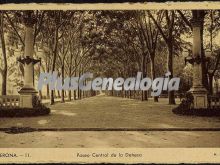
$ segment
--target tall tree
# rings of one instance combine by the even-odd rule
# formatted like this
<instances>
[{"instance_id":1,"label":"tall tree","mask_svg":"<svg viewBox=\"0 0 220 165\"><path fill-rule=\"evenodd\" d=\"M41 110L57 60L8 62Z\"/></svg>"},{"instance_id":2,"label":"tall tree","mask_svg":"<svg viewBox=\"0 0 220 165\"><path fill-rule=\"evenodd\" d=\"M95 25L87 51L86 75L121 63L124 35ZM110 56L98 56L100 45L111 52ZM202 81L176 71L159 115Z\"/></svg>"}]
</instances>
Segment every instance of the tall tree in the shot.
<instances>
[{"instance_id":1,"label":"tall tree","mask_svg":"<svg viewBox=\"0 0 220 165\"><path fill-rule=\"evenodd\" d=\"M205 49L209 49L211 54L210 53L209 61L207 66L208 82L209 88L208 86L209 94L213 95L213 80L214 76L220 65L220 49L219 45L216 45L215 42L215 38L218 37L218 32L220 28L219 13L219 11L210 10L208 11L207 12L207 18L205 19L204 28L205 32L207 32L208 33L204 35L206 36L207 34L207 39L209 36L209 41L207 45L205 45Z\"/></svg>"},{"instance_id":2,"label":"tall tree","mask_svg":"<svg viewBox=\"0 0 220 165\"><path fill-rule=\"evenodd\" d=\"M51 45L52 59L51 70L53 73L56 69L56 64L58 53L58 47L60 39L61 39L65 32L65 26L69 24L72 16L73 16L74 10L73 12L69 11L46 11L45 17L45 21L44 22L41 26L43 30L40 32L48 34L51 38L52 40L50 41ZM51 90L50 97L50 104L54 104L54 90ZM49 25L51 26L48 26Z\"/></svg>"},{"instance_id":3,"label":"tall tree","mask_svg":"<svg viewBox=\"0 0 220 165\"><path fill-rule=\"evenodd\" d=\"M0 32L1 48L2 52L3 64L2 68L0 68L0 73L2 77L2 89L1 93L2 95L6 95L7 93L7 71L8 67L7 62L6 47L5 42L5 30L4 30L5 28L4 13L2 10L0 13Z\"/></svg>"},{"instance_id":4,"label":"tall tree","mask_svg":"<svg viewBox=\"0 0 220 165\"><path fill-rule=\"evenodd\" d=\"M174 28L175 14L173 10L171 11L165 10L163 12L165 19L165 27L163 30L162 24L157 21L151 13L149 10L148 13L150 17L153 21L158 29L160 33L167 45L168 50L167 63L167 71L171 73L171 74L169 77L169 79L172 79L173 77L173 53L174 33ZM175 104L175 100L174 91L169 91L168 94L169 100L169 104Z\"/></svg>"},{"instance_id":5,"label":"tall tree","mask_svg":"<svg viewBox=\"0 0 220 165\"><path fill-rule=\"evenodd\" d=\"M156 28L154 24L150 18L147 12L148 11L138 11L137 13L137 17L136 21L137 25L137 30L139 33L138 35L141 42L144 47L146 52L144 55L144 56L148 55L150 59L151 65L151 75L152 79L155 79L155 58L157 45L159 38L159 32L158 28ZM162 13L161 11L156 13L156 20L157 22L161 22L162 17ZM157 102L158 102L158 97L154 97L154 101Z\"/></svg>"}]
</instances>

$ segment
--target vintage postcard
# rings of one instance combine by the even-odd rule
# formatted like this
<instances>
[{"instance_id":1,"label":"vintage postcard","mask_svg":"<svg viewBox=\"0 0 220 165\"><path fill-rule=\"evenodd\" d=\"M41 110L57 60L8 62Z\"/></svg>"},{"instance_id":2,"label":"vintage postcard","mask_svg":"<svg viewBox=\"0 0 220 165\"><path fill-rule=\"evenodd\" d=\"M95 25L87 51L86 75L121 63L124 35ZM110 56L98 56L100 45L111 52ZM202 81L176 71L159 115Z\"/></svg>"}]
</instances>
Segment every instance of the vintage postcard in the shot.
<instances>
[{"instance_id":1,"label":"vintage postcard","mask_svg":"<svg viewBox=\"0 0 220 165\"><path fill-rule=\"evenodd\" d=\"M58 4L54 3L0 4L0 163L149 163L220 163L220 2L172 2L156 3L136 3Z\"/></svg>"}]
</instances>

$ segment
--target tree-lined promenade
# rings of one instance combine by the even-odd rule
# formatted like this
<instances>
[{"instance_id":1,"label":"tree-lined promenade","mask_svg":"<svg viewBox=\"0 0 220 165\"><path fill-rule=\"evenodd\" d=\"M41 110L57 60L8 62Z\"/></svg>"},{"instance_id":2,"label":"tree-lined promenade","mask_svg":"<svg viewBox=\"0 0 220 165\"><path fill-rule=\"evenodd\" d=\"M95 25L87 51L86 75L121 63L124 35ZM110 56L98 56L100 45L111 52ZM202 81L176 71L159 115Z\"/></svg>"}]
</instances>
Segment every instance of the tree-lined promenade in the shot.
<instances>
[{"instance_id":1,"label":"tree-lined promenade","mask_svg":"<svg viewBox=\"0 0 220 165\"><path fill-rule=\"evenodd\" d=\"M143 148L164 147L168 148L177 147L183 147L187 148L196 147L211 147L215 148L220 146L219 139L220 135L219 131L213 131L213 129L219 130L220 118L216 117L211 118L207 117L179 116L173 114L171 110L175 105L167 105L168 98L161 98L159 102L154 102L151 97L146 103L139 100L118 97L106 96L104 94L76 101L68 101L67 97L65 104L61 103L57 103L51 106L51 114L47 116L34 117L28 118L1 118L0 123L0 129L7 128L0 132L0 148L9 148L13 146L15 148L97 148L111 147L116 148ZM44 103L49 103L49 100L43 100ZM59 97L54 101L60 101ZM176 100L177 104L180 101ZM209 131L203 131L209 129Z\"/></svg>"},{"instance_id":2,"label":"tree-lined promenade","mask_svg":"<svg viewBox=\"0 0 220 165\"><path fill-rule=\"evenodd\" d=\"M49 105L50 101L49 99L43 100L43 103L48 105L51 109L51 114L46 116L23 118L1 118L0 123L0 128L22 127L35 128L47 128L53 131L68 128L70 131L87 129L91 131L102 130L115 130L126 131L126 129L131 130L151 129L172 130L173 128L181 131L185 131L198 128L202 130L210 128L219 129L220 123L220 117L212 117L178 116L172 113L172 109L178 105L167 105L168 98L161 98L159 102L154 102L152 97L146 102L142 102L141 100L117 97L109 96L103 93L99 94L99 95L75 101L68 101L68 98L65 98L65 104L61 103L59 98L55 99L55 105ZM176 100L177 104L181 101Z\"/></svg>"},{"instance_id":3,"label":"tree-lined promenade","mask_svg":"<svg viewBox=\"0 0 220 165\"><path fill-rule=\"evenodd\" d=\"M219 90L220 44L220 14L219 10L168 10L112 11L48 10L8 11L0 11L0 72L1 76L0 119L0 147L65 147L148 147L213 147L220 145L219 137L220 125L220 95ZM83 77L85 73L91 73L95 79L89 78L79 82L78 77ZM112 86L106 84L105 77L112 78ZM19 134L16 141L12 140L12 136L6 134ZM172 80L178 81L178 86L173 85ZM72 83L76 86L72 89L68 88ZM88 90L82 90L88 84ZM149 81L142 81L147 76ZM152 89L148 89L148 85L152 85Z\"/></svg>"},{"instance_id":4,"label":"tree-lined promenade","mask_svg":"<svg viewBox=\"0 0 220 165\"><path fill-rule=\"evenodd\" d=\"M160 10L156 11L1 11L0 15L1 57L1 66L0 71L2 79L1 95L7 95L7 85L9 81L16 87L25 85L23 79L25 68L22 64L16 62L16 58L23 57L26 46L27 32L24 28L30 26L33 30L33 36L32 40L34 47L33 57L37 59L41 59L41 65L37 64L34 67L33 83L36 87L40 72L51 72L56 71L63 80L64 83L64 77L79 77L86 72L91 72L97 77L111 77L115 78L120 77L126 78L134 76L141 71L143 77L151 77L152 80L158 77L165 77L165 73L170 72L169 79L176 77L180 77L181 81L179 93L169 92L164 91L161 95L168 95L168 104L175 104L175 96L179 96L189 90L192 85L193 70L190 64L185 65L184 58L188 55L192 56L192 48L193 28L195 25L192 20L200 20L201 55L202 75L202 83L211 95L217 90L213 90L213 80L219 73L219 63L220 59L219 48L219 30L220 26L219 11L215 10L192 11L188 10ZM41 99L46 98L50 99L50 103L54 104L55 97L60 98L61 102L65 102L65 95L70 100L80 99L83 97L93 96L97 91L84 92L79 89L75 90L50 90L48 84L44 90L37 91ZM107 93L110 95L132 98L137 98L143 101L148 99L150 91L129 91L121 89L123 91L112 91ZM158 103L158 98L156 95L153 100Z\"/></svg>"}]
</instances>

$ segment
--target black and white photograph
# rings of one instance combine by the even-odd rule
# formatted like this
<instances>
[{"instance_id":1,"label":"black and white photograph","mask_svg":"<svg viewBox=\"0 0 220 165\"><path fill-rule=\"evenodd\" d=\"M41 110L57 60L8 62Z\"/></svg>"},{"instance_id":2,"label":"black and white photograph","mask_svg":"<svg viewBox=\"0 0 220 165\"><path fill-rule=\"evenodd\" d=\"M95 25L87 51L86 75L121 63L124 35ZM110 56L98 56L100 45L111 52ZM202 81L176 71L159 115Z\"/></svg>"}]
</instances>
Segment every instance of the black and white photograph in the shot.
<instances>
[{"instance_id":1,"label":"black and white photograph","mask_svg":"<svg viewBox=\"0 0 220 165\"><path fill-rule=\"evenodd\" d=\"M15 155L9 152L1 152L1 148L64 148L92 148L96 149L113 148L220 148L220 9L189 9L101 10L50 10L49 5L47 10L41 10L33 8L26 10L0 10L0 159L5 157L13 159ZM88 153L78 152L76 157L111 157L108 153L99 154L95 152ZM140 153L124 153L123 157L141 157ZM220 152L213 154L220 159Z\"/></svg>"}]
</instances>

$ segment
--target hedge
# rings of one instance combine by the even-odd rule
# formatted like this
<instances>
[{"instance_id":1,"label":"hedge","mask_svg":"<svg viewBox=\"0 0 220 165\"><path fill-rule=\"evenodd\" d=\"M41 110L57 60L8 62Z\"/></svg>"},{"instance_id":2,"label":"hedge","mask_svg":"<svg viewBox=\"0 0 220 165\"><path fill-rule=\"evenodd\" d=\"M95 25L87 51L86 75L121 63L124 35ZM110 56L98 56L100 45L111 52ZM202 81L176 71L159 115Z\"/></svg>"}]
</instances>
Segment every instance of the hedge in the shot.
<instances>
[{"instance_id":1,"label":"hedge","mask_svg":"<svg viewBox=\"0 0 220 165\"><path fill-rule=\"evenodd\" d=\"M24 117L37 116L48 115L50 113L50 109L46 107L42 107L30 108L25 108L15 107L17 108L9 109L0 109L0 117Z\"/></svg>"},{"instance_id":2,"label":"hedge","mask_svg":"<svg viewBox=\"0 0 220 165\"><path fill-rule=\"evenodd\" d=\"M182 101L179 106L171 110L174 114L183 115L200 116L220 116L220 110L219 106L218 108L205 108L195 109L191 107L193 106L191 106L193 102L193 97L191 93L187 93L186 96L186 98L182 100Z\"/></svg>"}]
</instances>

